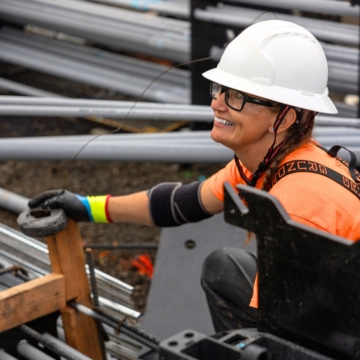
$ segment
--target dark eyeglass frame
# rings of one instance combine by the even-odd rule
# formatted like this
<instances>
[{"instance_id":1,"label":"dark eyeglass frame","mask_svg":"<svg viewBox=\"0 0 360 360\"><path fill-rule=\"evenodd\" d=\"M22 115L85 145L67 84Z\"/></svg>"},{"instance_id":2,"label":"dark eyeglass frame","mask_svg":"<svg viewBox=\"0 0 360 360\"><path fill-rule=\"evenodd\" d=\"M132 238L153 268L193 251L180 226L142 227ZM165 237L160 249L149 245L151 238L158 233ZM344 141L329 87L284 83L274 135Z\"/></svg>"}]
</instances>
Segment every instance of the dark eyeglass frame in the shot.
<instances>
[{"instance_id":1,"label":"dark eyeglass frame","mask_svg":"<svg viewBox=\"0 0 360 360\"><path fill-rule=\"evenodd\" d=\"M227 106L236 111L242 111L242 110L247 102L269 107L275 107L272 103L258 99L252 97L246 94L241 91L230 88L214 82L210 82L210 94L212 98L212 99L216 100L218 99L213 96L212 88L213 90L213 85L217 85L217 86L221 87L220 93L219 96L223 93L225 93L225 102ZM243 96L244 100L240 109L236 108L235 108L228 103L229 95L229 90L233 90L239 93Z\"/></svg>"}]
</instances>

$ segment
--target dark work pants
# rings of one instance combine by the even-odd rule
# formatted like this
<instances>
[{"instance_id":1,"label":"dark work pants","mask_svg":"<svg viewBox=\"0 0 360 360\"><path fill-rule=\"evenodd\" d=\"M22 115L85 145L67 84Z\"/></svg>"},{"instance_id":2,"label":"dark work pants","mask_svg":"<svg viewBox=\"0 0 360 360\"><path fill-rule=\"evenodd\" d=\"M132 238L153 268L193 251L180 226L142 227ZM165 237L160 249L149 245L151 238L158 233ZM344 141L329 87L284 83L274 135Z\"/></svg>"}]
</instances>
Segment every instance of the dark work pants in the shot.
<instances>
[{"instance_id":1,"label":"dark work pants","mask_svg":"<svg viewBox=\"0 0 360 360\"><path fill-rule=\"evenodd\" d=\"M252 297L253 287L257 269L257 260L255 254L236 248L222 248L213 252L205 259L202 270L201 281L202 286L205 292L213 323L216 332L221 332L233 329L257 327L257 309L249 306Z\"/></svg>"}]
</instances>

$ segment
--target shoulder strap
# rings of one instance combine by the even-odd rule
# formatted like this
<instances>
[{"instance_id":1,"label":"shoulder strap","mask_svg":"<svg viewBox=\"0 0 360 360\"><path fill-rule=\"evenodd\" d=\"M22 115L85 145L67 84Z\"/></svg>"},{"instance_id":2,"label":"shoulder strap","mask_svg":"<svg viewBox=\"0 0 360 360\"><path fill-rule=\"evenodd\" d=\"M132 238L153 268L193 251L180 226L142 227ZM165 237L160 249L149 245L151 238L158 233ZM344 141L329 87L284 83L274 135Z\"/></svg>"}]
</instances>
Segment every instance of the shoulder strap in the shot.
<instances>
[{"instance_id":1,"label":"shoulder strap","mask_svg":"<svg viewBox=\"0 0 360 360\"><path fill-rule=\"evenodd\" d=\"M320 149L324 150L326 153L332 157L336 157L336 159L349 168L349 171L353 180L358 183L360 181L359 178L359 173L355 168L357 162L357 158L354 152L351 151L345 147L338 145L333 146L330 150L327 151L326 149L321 146L317 145ZM338 152L341 148L349 152L350 156L350 163L347 162L337 155Z\"/></svg>"},{"instance_id":2,"label":"shoulder strap","mask_svg":"<svg viewBox=\"0 0 360 360\"><path fill-rule=\"evenodd\" d=\"M286 176L298 172L307 172L314 173L328 177L347 189L360 199L360 182L359 173L355 170L356 160L356 155L347 149L351 155L351 160L349 164L335 154L340 150L341 146L334 146L328 151L326 151L330 156L335 157L346 166L349 167L349 171L353 180L319 163L307 160L296 160L287 162L280 166L272 179L271 186L268 191L280 180Z\"/></svg>"}]
</instances>

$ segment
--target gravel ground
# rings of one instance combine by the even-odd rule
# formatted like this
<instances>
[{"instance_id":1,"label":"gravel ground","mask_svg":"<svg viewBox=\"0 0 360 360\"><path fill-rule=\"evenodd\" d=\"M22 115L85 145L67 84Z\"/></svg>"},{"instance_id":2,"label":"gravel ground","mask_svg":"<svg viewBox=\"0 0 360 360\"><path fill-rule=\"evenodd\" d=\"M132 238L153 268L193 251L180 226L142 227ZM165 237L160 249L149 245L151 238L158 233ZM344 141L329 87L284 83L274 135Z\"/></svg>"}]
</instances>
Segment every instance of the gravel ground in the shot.
<instances>
[{"instance_id":1,"label":"gravel ground","mask_svg":"<svg viewBox=\"0 0 360 360\"><path fill-rule=\"evenodd\" d=\"M49 189L63 188L66 176L66 189L85 195L109 194L116 195L128 194L150 188L160 182L165 181L180 181L187 183L209 176L221 167L219 164L200 164L184 165L164 163L112 162L75 161L68 176L71 161L8 161L0 163L0 187L7 189L30 198L43 191ZM2 137L14 137L60 135L87 134L99 131L99 124L83 119L9 117L1 117L0 130ZM133 295L134 305L137 310L143 311L146 305L146 297L151 280L146 275L140 275L136 269L131 266L131 260L148 251L140 250L123 251L115 250L107 251L97 250L95 254L96 267L134 286L135 290ZM122 96L102 90L29 71L4 63L0 63L0 76L70 97L109 99L127 99ZM89 243L158 243L160 234L160 228L126 224L94 224L84 223L79 225L84 240ZM0 210L1 222L18 230L16 215ZM149 122L136 122L136 126L140 128L151 125ZM152 261L156 262L156 250L149 250ZM168 127L168 122L161 123L156 122L157 127ZM114 129L101 126L102 131L111 131Z\"/></svg>"}]
</instances>

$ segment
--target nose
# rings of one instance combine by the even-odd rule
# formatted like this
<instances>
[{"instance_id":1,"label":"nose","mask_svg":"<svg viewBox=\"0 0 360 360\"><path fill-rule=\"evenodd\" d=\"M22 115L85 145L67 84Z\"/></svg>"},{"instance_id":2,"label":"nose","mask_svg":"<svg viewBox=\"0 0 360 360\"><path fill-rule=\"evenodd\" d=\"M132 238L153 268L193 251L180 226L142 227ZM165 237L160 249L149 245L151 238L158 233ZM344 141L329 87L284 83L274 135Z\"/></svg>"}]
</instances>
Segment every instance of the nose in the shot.
<instances>
[{"instance_id":1,"label":"nose","mask_svg":"<svg viewBox=\"0 0 360 360\"><path fill-rule=\"evenodd\" d=\"M225 93L222 93L217 99L213 99L211 103L211 107L213 110L214 111L222 111L222 112L227 110L227 106L225 102Z\"/></svg>"}]
</instances>

